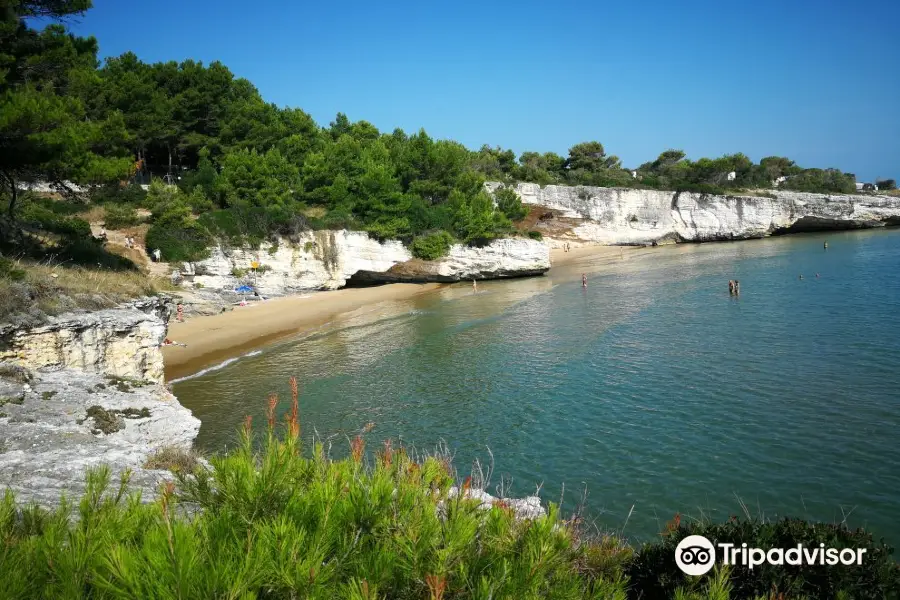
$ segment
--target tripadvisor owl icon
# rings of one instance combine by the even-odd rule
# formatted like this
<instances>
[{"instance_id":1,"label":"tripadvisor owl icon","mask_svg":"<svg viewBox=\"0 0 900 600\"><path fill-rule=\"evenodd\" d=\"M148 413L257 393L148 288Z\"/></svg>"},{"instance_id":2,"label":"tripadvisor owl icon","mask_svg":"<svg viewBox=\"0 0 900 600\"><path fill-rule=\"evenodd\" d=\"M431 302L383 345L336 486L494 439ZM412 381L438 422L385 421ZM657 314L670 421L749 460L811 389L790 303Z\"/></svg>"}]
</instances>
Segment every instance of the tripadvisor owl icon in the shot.
<instances>
[{"instance_id":1,"label":"tripadvisor owl icon","mask_svg":"<svg viewBox=\"0 0 900 600\"><path fill-rule=\"evenodd\" d=\"M678 545L675 550L675 559L678 566L685 574L697 576L705 574L713 567L715 560L715 549L713 545L707 538L697 535L691 535L684 538Z\"/></svg>"}]
</instances>

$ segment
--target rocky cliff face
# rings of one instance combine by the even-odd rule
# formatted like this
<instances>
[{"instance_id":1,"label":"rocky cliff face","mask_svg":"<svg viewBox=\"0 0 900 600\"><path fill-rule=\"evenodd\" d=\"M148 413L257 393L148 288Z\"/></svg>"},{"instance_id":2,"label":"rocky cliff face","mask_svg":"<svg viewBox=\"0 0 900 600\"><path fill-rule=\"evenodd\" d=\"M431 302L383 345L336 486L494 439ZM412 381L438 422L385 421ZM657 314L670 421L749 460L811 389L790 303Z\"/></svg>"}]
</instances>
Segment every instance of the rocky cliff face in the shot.
<instances>
[{"instance_id":1,"label":"rocky cliff face","mask_svg":"<svg viewBox=\"0 0 900 600\"><path fill-rule=\"evenodd\" d=\"M397 241L381 242L370 239L366 233L345 231L320 231L303 233L295 242L280 240L278 244L263 243L258 250L215 248L210 258L193 265L194 274L192 281L206 288L232 290L243 284L253 285L261 294L274 296L312 290L335 289L345 286L350 279L372 282L407 281L422 282L450 282L477 277L483 279L541 274L549 268L549 249L545 244L533 240L515 239L498 240L482 248L454 245L448 256L436 261L422 261L413 258L408 249Z\"/></svg>"},{"instance_id":2,"label":"rocky cliff face","mask_svg":"<svg viewBox=\"0 0 900 600\"><path fill-rule=\"evenodd\" d=\"M719 196L694 193L608 188L559 186L519 183L516 188L524 203L547 209L534 228L544 233L553 246L564 242L621 245L690 241L694 242L758 238L791 231L858 228L900 224L900 198L887 196L833 195L774 191L774 198L745 196ZM488 189L493 190L502 184L488 183Z\"/></svg>"},{"instance_id":3,"label":"rocky cliff face","mask_svg":"<svg viewBox=\"0 0 900 600\"><path fill-rule=\"evenodd\" d=\"M116 308L92 312L70 313L51 318L47 325L33 328L20 328L0 325L0 360L7 360L29 369L52 367L75 368L108 375L157 382L163 381L163 361L159 346L165 338L166 324L171 308L171 302L164 298L145 298Z\"/></svg>"},{"instance_id":4,"label":"rocky cliff face","mask_svg":"<svg viewBox=\"0 0 900 600\"><path fill-rule=\"evenodd\" d=\"M281 239L277 245L265 241L259 249L215 247L210 258L195 264L193 282L209 288L230 290L244 283L251 284L264 295L282 295L304 291L336 289L344 286L347 280L358 271L383 271L412 257L401 242L393 241L381 243L368 237L366 233L341 230L308 232L301 234L294 243ZM252 269L254 263L260 265L255 273Z\"/></svg>"},{"instance_id":5,"label":"rocky cliff face","mask_svg":"<svg viewBox=\"0 0 900 600\"><path fill-rule=\"evenodd\" d=\"M129 381L75 369L41 370L32 372L0 362L0 491L10 488L20 503L33 502L46 506L58 505L62 493L77 500L85 489L85 470L108 465L115 479L125 469L132 469L131 489L140 490L145 500L155 497L160 482L171 477L169 472L145 468L148 457L162 447L190 448L201 423L161 385L144 382ZM9 378L12 372L26 377Z\"/></svg>"},{"instance_id":6,"label":"rocky cliff face","mask_svg":"<svg viewBox=\"0 0 900 600\"><path fill-rule=\"evenodd\" d=\"M543 243L528 239L512 238L497 240L481 248L454 245L446 257L436 261L425 261L413 259L398 264L385 271L376 272L366 271L358 271L354 277L358 281L392 282L451 282L474 279L491 279L537 275L543 274L550 268L549 247Z\"/></svg>"}]
</instances>

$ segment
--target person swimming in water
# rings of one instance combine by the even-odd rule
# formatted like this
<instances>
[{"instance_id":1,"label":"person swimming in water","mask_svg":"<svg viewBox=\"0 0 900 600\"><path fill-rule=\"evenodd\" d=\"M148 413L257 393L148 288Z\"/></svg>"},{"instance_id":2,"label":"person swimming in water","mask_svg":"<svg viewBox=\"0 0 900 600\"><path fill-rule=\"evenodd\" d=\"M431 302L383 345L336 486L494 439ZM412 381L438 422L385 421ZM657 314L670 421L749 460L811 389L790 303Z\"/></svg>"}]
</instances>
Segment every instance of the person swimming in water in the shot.
<instances>
[{"instance_id":1,"label":"person swimming in water","mask_svg":"<svg viewBox=\"0 0 900 600\"><path fill-rule=\"evenodd\" d=\"M828 247L828 243L826 240L824 243L824 249L827 249Z\"/></svg>"}]
</instances>

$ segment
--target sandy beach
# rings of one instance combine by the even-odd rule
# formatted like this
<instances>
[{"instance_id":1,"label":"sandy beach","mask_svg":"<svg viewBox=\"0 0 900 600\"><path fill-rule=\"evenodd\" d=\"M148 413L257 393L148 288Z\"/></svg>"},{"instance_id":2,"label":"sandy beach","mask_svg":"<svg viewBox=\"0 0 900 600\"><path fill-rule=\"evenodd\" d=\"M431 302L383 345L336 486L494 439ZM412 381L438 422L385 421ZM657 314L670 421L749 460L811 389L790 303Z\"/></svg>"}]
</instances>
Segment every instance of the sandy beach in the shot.
<instances>
[{"instance_id":1,"label":"sandy beach","mask_svg":"<svg viewBox=\"0 0 900 600\"><path fill-rule=\"evenodd\" d=\"M300 333L321 325L344 313L381 302L404 299L438 289L443 284L390 284L376 287L344 289L277 298L228 311L217 315L197 317L182 323L173 321L169 323L168 339L187 345L163 347L166 379L170 380L186 376L279 339ZM574 263L579 259L602 256L612 258L629 252L629 248L603 246L583 246L565 252L561 249L551 249L552 268Z\"/></svg>"},{"instance_id":2,"label":"sandy beach","mask_svg":"<svg viewBox=\"0 0 900 600\"><path fill-rule=\"evenodd\" d=\"M629 252L634 250L637 247L588 245L587 246L575 247L566 252L561 248L554 248L550 250L551 260L551 268L562 266L575 262L579 259L589 257L593 258L600 257L609 258L622 256L623 257Z\"/></svg>"},{"instance_id":3,"label":"sandy beach","mask_svg":"<svg viewBox=\"0 0 900 600\"><path fill-rule=\"evenodd\" d=\"M412 284L400 283L368 288L343 289L334 291L316 292L302 296L288 296L255 303L216 315L197 317L181 323L173 321L169 323L168 339L187 345L163 347L163 353L167 380L185 376L229 358L283 337L297 334L327 322L337 315L381 302L403 299L438 289L441 284Z\"/></svg>"}]
</instances>

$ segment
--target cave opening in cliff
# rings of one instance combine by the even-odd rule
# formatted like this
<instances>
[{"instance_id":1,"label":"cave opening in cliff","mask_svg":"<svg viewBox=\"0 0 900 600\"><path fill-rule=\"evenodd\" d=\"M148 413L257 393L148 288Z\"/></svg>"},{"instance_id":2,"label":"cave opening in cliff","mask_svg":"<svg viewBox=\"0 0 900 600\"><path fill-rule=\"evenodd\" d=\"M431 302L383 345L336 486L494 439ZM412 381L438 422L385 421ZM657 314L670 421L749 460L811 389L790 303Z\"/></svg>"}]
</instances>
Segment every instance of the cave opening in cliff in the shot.
<instances>
[{"instance_id":1,"label":"cave opening in cliff","mask_svg":"<svg viewBox=\"0 0 900 600\"><path fill-rule=\"evenodd\" d=\"M776 228L771 235L783 235L797 233L831 231L861 229L869 227L864 223L847 220L825 218L810 216L806 216L799 219L789 227Z\"/></svg>"}]
</instances>

